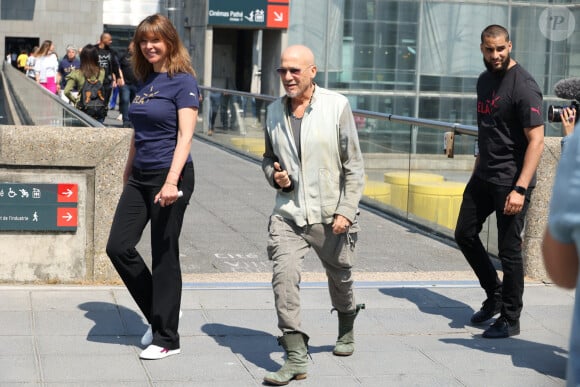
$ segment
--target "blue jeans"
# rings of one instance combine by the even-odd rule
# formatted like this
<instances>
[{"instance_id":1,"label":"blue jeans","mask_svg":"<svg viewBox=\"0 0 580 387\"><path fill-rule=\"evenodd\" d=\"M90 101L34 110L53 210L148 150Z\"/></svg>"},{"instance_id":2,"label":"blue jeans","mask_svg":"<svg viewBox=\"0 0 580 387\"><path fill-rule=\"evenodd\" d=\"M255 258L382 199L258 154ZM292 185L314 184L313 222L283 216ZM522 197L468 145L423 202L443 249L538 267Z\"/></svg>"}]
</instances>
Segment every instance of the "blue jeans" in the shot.
<instances>
[{"instance_id":1,"label":"blue jeans","mask_svg":"<svg viewBox=\"0 0 580 387\"><path fill-rule=\"evenodd\" d=\"M501 288L502 300L502 306L501 315L513 321L519 319L523 305L524 278L522 252L522 234L525 217L530 201L532 189L527 190L523 208L519 214L513 215L504 215L503 210L507 195L512 191L512 187L493 184L472 176L465 189L455 231L455 239L459 247L478 278L481 286L486 292L488 298L492 298L494 293ZM479 234L486 219L494 210L497 220L499 257L503 272L503 285L499 278L490 257L482 243Z\"/></svg>"},{"instance_id":2,"label":"blue jeans","mask_svg":"<svg viewBox=\"0 0 580 387\"><path fill-rule=\"evenodd\" d=\"M134 99L137 92L137 86L132 84L126 84L120 88L120 102L119 109L122 115L123 119L123 125L127 124L130 122L128 114L128 109L131 102Z\"/></svg>"}]
</instances>

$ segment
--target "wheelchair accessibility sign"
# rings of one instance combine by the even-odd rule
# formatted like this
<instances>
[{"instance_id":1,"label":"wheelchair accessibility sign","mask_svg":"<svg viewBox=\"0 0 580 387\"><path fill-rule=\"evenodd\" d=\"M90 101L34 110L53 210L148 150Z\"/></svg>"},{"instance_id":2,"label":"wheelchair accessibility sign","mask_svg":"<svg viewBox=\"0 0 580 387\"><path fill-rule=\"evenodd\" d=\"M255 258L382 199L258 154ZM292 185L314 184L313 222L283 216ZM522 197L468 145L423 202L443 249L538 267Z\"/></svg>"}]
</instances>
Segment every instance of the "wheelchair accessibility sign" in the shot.
<instances>
[{"instance_id":1,"label":"wheelchair accessibility sign","mask_svg":"<svg viewBox=\"0 0 580 387\"><path fill-rule=\"evenodd\" d=\"M76 231L78 224L78 185L62 183L58 184L34 184L12 183L0 183L0 231Z\"/></svg>"}]
</instances>

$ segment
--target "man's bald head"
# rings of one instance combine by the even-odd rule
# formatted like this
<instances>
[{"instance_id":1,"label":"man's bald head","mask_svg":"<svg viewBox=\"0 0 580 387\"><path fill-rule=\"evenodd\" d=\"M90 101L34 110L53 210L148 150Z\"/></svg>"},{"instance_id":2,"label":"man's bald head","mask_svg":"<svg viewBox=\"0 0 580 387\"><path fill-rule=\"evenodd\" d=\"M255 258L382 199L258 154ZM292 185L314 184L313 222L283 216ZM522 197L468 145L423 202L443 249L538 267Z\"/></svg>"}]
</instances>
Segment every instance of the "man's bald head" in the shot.
<instances>
[{"instance_id":1,"label":"man's bald head","mask_svg":"<svg viewBox=\"0 0 580 387\"><path fill-rule=\"evenodd\" d=\"M104 48L106 46L110 46L112 43L112 36L110 33L106 32L103 32L100 37L99 46L100 48Z\"/></svg>"},{"instance_id":2,"label":"man's bald head","mask_svg":"<svg viewBox=\"0 0 580 387\"><path fill-rule=\"evenodd\" d=\"M293 60L297 61L302 62L306 65L315 65L315 60L313 52L307 47L303 45L293 45L286 48L283 52L281 57L281 61L284 62L284 60Z\"/></svg>"}]
</instances>

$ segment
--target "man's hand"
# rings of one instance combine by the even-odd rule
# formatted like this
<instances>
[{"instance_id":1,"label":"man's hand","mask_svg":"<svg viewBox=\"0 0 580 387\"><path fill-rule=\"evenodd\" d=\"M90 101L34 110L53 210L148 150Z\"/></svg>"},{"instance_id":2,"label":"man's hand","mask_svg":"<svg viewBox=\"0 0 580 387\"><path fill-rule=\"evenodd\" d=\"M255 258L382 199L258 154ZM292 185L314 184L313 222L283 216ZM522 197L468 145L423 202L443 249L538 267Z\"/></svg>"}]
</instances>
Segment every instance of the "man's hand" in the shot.
<instances>
[{"instance_id":1,"label":"man's hand","mask_svg":"<svg viewBox=\"0 0 580 387\"><path fill-rule=\"evenodd\" d=\"M276 184L282 188L286 188L291 186L291 180L286 170L283 170L278 162L274 162L273 166L276 172L274 172L274 180Z\"/></svg>"},{"instance_id":2,"label":"man's hand","mask_svg":"<svg viewBox=\"0 0 580 387\"><path fill-rule=\"evenodd\" d=\"M351 225L351 223L348 219L341 215L337 214L336 214L332 225L334 234L339 234L348 232L349 229Z\"/></svg>"},{"instance_id":3,"label":"man's hand","mask_svg":"<svg viewBox=\"0 0 580 387\"><path fill-rule=\"evenodd\" d=\"M525 199L525 195L520 194L513 190L507 195L504 207L504 211L503 211L505 215L515 215L522 211Z\"/></svg>"}]
</instances>

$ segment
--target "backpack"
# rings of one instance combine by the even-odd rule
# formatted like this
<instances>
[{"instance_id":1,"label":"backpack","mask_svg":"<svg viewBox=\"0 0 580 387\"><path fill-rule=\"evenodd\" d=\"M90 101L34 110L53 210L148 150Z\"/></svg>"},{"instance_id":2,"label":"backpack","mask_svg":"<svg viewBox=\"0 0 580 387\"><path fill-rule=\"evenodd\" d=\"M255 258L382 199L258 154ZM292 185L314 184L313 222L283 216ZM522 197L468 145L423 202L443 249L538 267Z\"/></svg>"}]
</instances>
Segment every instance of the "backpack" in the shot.
<instances>
[{"instance_id":1,"label":"backpack","mask_svg":"<svg viewBox=\"0 0 580 387\"><path fill-rule=\"evenodd\" d=\"M92 80L86 79L84 84L79 93L79 98L76 107L88 115L98 120L104 119L107 114L107 107L105 102L103 84L97 79Z\"/></svg>"}]
</instances>

